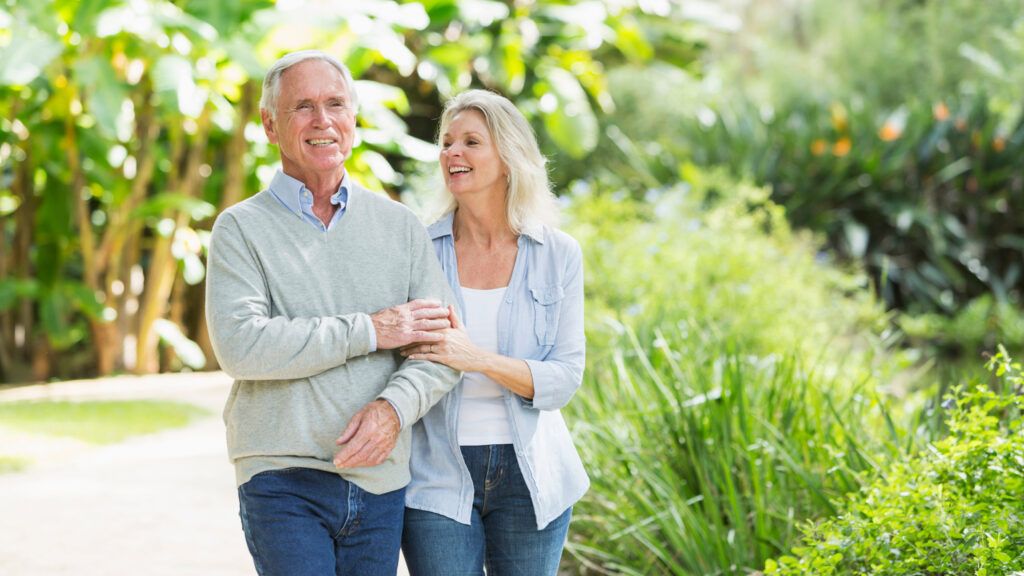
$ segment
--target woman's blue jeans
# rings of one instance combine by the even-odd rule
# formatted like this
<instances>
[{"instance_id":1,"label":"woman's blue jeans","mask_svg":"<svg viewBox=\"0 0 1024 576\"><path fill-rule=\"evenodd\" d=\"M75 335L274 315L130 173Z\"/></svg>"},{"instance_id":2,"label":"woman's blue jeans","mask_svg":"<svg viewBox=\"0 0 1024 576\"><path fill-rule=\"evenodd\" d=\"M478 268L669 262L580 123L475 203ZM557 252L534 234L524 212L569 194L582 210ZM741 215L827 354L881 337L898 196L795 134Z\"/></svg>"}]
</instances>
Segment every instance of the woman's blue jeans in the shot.
<instances>
[{"instance_id":1,"label":"woman's blue jeans","mask_svg":"<svg viewBox=\"0 0 1024 576\"><path fill-rule=\"evenodd\" d=\"M542 530L538 530L529 492L519 468L512 445L492 445L488 446L463 446L461 450L474 484L474 498L470 526L435 513L411 508L406 509L402 548L411 576L480 576L485 566L487 576L543 576L556 575L571 517L571 507Z\"/></svg>"},{"instance_id":2,"label":"woman's blue jeans","mask_svg":"<svg viewBox=\"0 0 1024 576\"><path fill-rule=\"evenodd\" d=\"M395 576L397 569L402 527L405 488L377 496L365 491L336 474L305 468L290 468L259 473L239 488L240 516L247 543L258 573L262 576Z\"/></svg>"}]
</instances>

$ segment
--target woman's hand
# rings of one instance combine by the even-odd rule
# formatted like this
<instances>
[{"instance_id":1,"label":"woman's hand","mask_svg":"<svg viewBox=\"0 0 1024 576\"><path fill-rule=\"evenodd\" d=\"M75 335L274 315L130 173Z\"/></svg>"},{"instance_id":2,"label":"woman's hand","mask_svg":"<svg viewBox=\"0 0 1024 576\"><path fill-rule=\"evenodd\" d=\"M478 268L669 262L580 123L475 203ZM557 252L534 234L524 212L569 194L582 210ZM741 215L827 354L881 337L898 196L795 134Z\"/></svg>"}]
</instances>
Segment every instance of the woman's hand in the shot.
<instances>
[{"instance_id":1,"label":"woman's hand","mask_svg":"<svg viewBox=\"0 0 1024 576\"><path fill-rule=\"evenodd\" d=\"M460 371L481 371L481 366L486 364L486 358L488 353L475 346L470 340L463 325L457 316L453 306L449 305L449 318L453 327L439 331L444 335L444 339L440 342L412 344L401 349L400 353L407 358L418 360L426 360L441 363Z\"/></svg>"}]
</instances>

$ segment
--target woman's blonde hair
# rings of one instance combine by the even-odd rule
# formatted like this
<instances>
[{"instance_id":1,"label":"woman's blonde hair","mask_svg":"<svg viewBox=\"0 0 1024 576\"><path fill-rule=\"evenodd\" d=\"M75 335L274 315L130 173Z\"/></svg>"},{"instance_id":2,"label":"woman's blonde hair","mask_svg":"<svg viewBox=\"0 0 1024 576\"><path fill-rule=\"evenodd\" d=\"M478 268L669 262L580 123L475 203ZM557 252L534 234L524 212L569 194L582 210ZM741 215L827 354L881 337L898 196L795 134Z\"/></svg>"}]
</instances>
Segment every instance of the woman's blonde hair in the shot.
<instances>
[{"instance_id":1,"label":"woman's blonde hair","mask_svg":"<svg viewBox=\"0 0 1024 576\"><path fill-rule=\"evenodd\" d=\"M518 235L530 223L541 223L556 227L559 219L558 207L555 197L551 191L546 168L546 159L541 153L532 127L511 101L496 93L484 90L473 89L460 93L447 102L441 117L438 133L438 145L443 147L444 136L456 114L468 110L477 110L483 115L492 139L496 146L500 157L508 172L508 185L506 195L506 215L509 226ZM441 213L446 214L457 209L457 202L445 186L442 193L443 209Z\"/></svg>"}]
</instances>

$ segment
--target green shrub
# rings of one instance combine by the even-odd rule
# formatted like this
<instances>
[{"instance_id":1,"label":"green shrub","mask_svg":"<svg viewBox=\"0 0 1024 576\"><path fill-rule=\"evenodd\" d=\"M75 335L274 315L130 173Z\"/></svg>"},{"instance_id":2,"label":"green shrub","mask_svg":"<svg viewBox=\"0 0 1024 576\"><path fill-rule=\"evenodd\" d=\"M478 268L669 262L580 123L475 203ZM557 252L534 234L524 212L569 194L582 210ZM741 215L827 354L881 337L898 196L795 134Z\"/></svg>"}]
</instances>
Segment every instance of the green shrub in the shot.
<instances>
[{"instance_id":1,"label":"green shrub","mask_svg":"<svg viewBox=\"0 0 1024 576\"><path fill-rule=\"evenodd\" d=\"M571 222L569 230L584 245L591 349L600 350L615 330L601 328L606 317L635 328L643 341L654 341L652 327L665 326L707 333L756 354L799 352L812 356L821 353L833 367L850 362L851 341L863 351L871 352L886 328L888 317L872 296L865 276L837 268L818 252L814 237L790 230L783 209L768 198L768 190L737 181L721 171L703 171L691 166L683 170L684 179L674 186L648 191L642 201L599 184L575 187L568 210Z\"/></svg>"},{"instance_id":2,"label":"green shrub","mask_svg":"<svg viewBox=\"0 0 1024 576\"><path fill-rule=\"evenodd\" d=\"M655 342L643 343L625 326L620 340L590 367L584 387L568 410L573 432L592 480L591 492L576 507L569 551L584 570L636 575L747 574L795 543L801 521L835 514L832 501L860 487L860 477L899 452L871 382L858 386L814 371L794 356L757 356L728 341L712 341L694 331L666 329Z\"/></svg>"},{"instance_id":3,"label":"green shrub","mask_svg":"<svg viewBox=\"0 0 1024 576\"><path fill-rule=\"evenodd\" d=\"M846 502L841 516L823 523L807 526L805 543L794 549L794 555L767 562L764 573L782 575L811 574L816 576L936 574L951 575L1003 575L1024 569L1024 435L1021 416L1024 400L1021 395L1024 384L1020 364L1011 362L1003 348L988 365L1002 379L1003 389L998 393L980 385L957 390L949 399L949 435L906 462L894 462L883 471L883 475Z\"/></svg>"},{"instance_id":4,"label":"green shrub","mask_svg":"<svg viewBox=\"0 0 1024 576\"><path fill-rule=\"evenodd\" d=\"M680 158L703 167L721 167L770 189L772 200L784 206L791 224L822 234L833 254L862 264L888 307L917 314L933 313L952 318L983 295L1017 309L1024 300L1024 231L1018 214L1024 213L1020 160L1024 155L1024 106L1019 95L1024 76L1024 12L1015 0L922 2L862 0L815 0L784 7L772 2L746 11L743 28L712 43L702 79L663 68L620 68L609 73L609 90L617 105L594 164L608 167L628 186L674 181L682 176ZM966 342L953 345L974 355L973 342L1008 341L996 329L974 336L991 325L974 323ZM934 341L946 350L948 335ZM674 106L650 106L651 102L670 102Z\"/></svg>"},{"instance_id":5,"label":"green shrub","mask_svg":"<svg viewBox=\"0 0 1024 576\"><path fill-rule=\"evenodd\" d=\"M587 267L588 363L584 386L566 411L592 480L592 489L576 509L569 549L580 570L632 574L684 574L749 573L794 544L801 521L834 514L832 501L861 486L860 476L901 451L902 417L887 414L876 391L881 377L901 367L887 352L886 318L860 275L840 270L818 255L813 237L792 233L780 208L767 199L766 190L735 182L719 172L704 173L689 167L685 183L648 193L643 201L594 187L577 187L570 199L571 230L582 243Z\"/></svg>"}]
</instances>

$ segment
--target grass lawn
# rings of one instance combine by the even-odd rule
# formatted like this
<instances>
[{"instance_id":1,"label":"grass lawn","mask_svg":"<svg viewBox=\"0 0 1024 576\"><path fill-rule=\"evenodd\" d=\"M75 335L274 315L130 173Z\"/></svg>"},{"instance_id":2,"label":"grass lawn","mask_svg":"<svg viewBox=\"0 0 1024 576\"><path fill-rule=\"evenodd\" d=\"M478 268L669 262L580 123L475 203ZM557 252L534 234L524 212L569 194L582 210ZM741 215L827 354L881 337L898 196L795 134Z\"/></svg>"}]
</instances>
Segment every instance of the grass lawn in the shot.
<instances>
[{"instance_id":1,"label":"grass lawn","mask_svg":"<svg viewBox=\"0 0 1024 576\"><path fill-rule=\"evenodd\" d=\"M207 411L189 404L166 401L143 400L139 401L89 401L81 402L59 401L31 401L7 403L0 403L0 425L30 433L68 437L95 444L110 444L119 442L133 436L184 426L196 418L205 415ZM4 460L0 460L0 469L4 469Z\"/></svg>"},{"instance_id":2,"label":"grass lawn","mask_svg":"<svg viewBox=\"0 0 1024 576\"><path fill-rule=\"evenodd\" d=\"M0 455L0 474L15 472L17 472L27 468L30 463L28 459L18 457L6 456Z\"/></svg>"}]
</instances>

